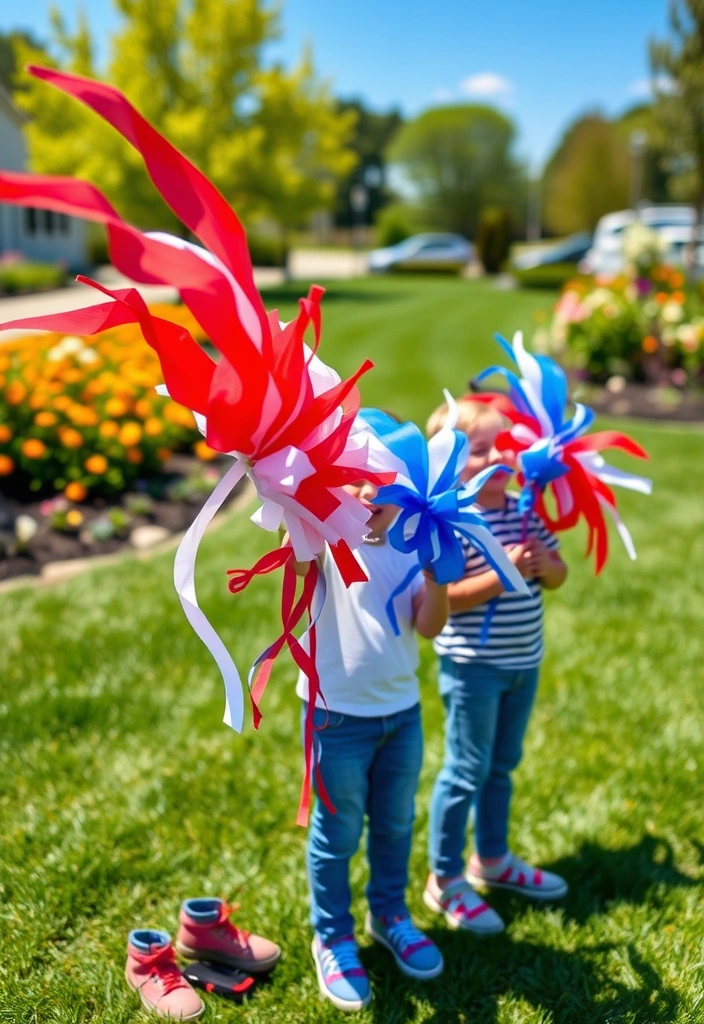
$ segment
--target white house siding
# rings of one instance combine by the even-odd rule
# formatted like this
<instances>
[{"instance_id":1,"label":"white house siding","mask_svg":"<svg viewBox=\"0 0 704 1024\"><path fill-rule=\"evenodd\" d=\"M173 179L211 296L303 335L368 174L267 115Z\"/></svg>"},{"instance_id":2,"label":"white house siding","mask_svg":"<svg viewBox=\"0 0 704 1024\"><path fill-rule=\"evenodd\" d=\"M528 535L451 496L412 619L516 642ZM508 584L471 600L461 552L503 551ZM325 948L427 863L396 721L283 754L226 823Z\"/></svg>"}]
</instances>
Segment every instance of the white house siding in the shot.
<instances>
[{"instance_id":1,"label":"white house siding","mask_svg":"<svg viewBox=\"0 0 704 1024\"><path fill-rule=\"evenodd\" d=\"M84 270L87 264L86 227L83 221L46 211L30 210L0 203L0 253L20 251L31 261L54 263L62 262L71 270ZM27 163L27 151L22 131L23 117L12 104L8 93L0 85L0 170L25 171Z\"/></svg>"}]
</instances>

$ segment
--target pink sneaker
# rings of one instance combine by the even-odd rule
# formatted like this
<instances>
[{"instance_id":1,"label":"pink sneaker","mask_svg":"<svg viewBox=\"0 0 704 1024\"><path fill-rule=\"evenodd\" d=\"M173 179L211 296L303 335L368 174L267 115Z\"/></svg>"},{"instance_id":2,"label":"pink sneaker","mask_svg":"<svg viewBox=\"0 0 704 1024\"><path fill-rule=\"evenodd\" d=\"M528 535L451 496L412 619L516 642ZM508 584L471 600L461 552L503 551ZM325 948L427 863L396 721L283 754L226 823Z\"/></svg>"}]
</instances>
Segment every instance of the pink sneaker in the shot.
<instances>
[{"instance_id":1,"label":"pink sneaker","mask_svg":"<svg viewBox=\"0 0 704 1024\"><path fill-rule=\"evenodd\" d=\"M180 925L176 939L176 948L184 957L226 964L241 969L248 973L263 973L271 970L279 960L282 951L277 945L269 940L237 928L229 919L232 909L225 901L218 899L203 898L184 901L180 915Z\"/></svg>"},{"instance_id":2,"label":"pink sneaker","mask_svg":"<svg viewBox=\"0 0 704 1024\"><path fill-rule=\"evenodd\" d=\"M504 923L500 916L476 893L465 879L459 879L442 890L432 876L428 880L423 895L424 904L430 909L444 916L448 925L452 928L470 931L480 936L495 934L504 930Z\"/></svg>"},{"instance_id":3,"label":"pink sneaker","mask_svg":"<svg viewBox=\"0 0 704 1024\"><path fill-rule=\"evenodd\" d=\"M205 1009L203 1002L181 973L176 964L174 951L168 933L140 928L129 933L125 977L131 988L138 991L144 1007L160 1016L182 1021L199 1018Z\"/></svg>"},{"instance_id":4,"label":"pink sneaker","mask_svg":"<svg viewBox=\"0 0 704 1024\"><path fill-rule=\"evenodd\" d=\"M473 884L482 885L488 888L505 889L538 901L549 901L563 898L568 893L568 885L561 876L533 867L509 852L499 864L488 867L482 864L476 855L471 856L468 872L468 879Z\"/></svg>"}]
</instances>

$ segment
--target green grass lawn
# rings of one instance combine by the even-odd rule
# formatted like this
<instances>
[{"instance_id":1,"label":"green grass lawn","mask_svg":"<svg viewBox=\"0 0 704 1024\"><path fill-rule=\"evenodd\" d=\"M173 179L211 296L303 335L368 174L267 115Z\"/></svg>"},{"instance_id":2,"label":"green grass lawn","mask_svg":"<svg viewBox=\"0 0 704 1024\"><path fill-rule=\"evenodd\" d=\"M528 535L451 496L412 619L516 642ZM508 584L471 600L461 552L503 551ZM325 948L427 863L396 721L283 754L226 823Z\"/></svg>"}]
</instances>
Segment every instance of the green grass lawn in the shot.
<instances>
[{"instance_id":1,"label":"green grass lawn","mask_svg":"<svg viewBox=\"0 0 704 1024\"><path fill-rule=\"evenodd\" d=\"M303 831L294 825L300 778L299 719L292 666L282 660L267 690L261 731L237 737L222 725L223 695L214 665L186 624L171 585L172 554L145 561L126 559L52 588L16 590L0 595L0 1018L9 1022L141 1022L149 1019L122 980L127 929L147 925L175 931L180 900L188 896L218 893L241 903L240 922L279 941L286 952L271 980L241 1009L208 996L208 1020L254 1023L339 1021L339 1012L319 999L310 957ZM615 542L606 572L596 581L582 558L582 533L564 541L571 578L547 603L547 662L515 793L512 842L518 853L568 877L572 892L559 907L533 908L508 895L492 901L509 923L505 934L485 941L448 931L422 905L429 791L442 757L442 718L431 646L423 644L422 681L427 742L409 894L410 909L444 949L446 972L425 986L400 977L386 952L362 942L376 997L359 1021L545 1024L692 1022L704 1020L702 767L704 694L702 664L704 531L701 484L704 432L633 424L626 427L652 452L653 498L624 494L622 505L641 557L632 565ZM322 355L346 372L368 354L379 364L364 383L364 398L424 420L445 384L459 393L467 377L493 356L490 332L527 326L551 296L497 292L484 282L394 280L336 284L329 295ZM264 578L238 598L227 593L225 569L252 563L269 539L242 515L227 520L202 543L199 567L200 599L244 669L273 633L276 580ZM354 864L355 914L362 922L365 867L361 856Z\"/></svg>"}]
</instances>

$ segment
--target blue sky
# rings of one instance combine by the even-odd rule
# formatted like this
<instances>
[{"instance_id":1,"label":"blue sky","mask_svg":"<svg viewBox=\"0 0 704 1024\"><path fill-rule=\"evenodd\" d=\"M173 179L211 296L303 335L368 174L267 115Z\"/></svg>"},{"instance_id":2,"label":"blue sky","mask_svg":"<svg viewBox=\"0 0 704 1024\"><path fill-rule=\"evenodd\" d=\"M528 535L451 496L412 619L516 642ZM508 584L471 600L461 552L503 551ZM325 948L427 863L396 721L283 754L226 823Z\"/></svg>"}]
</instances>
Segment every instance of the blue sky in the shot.
<instances>
[{"instance_id":1,"label":"blue sky","mask_svg":"<svg viewBox=\"0 0 704 1024\"><path fill-rule=\"evenodd\" d=\"M283 39L270 47L270 56L293 64L307 41L311 43L318 73L331 80L337 95L362 97L377 109L398 106L408 116L436 103L466 100L492 103L511 114L520 128L520 152L534 164L545 160L567 123L585 110L599 108L613 115L648 95L647 45L649 38L667 33L667 0L591 0L587 3L555 0L434 0L283 0ZM48 35L48 0L24 0L18 5L0 2L0 30L29 26L40 36ZM103 58L106 54L108 34L119 23L109 0L90 0L85 4ZM75 16L77 0L54 0L70 23Z\"/></svg>"}]
</instances>

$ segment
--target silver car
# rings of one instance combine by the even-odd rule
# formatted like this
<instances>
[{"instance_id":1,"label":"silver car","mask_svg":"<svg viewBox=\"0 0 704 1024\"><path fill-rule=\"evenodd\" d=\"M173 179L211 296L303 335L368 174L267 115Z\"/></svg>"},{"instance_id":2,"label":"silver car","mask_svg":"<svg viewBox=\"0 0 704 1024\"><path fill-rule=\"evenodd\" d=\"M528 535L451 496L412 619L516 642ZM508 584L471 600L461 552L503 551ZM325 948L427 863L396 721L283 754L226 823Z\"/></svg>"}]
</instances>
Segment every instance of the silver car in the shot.
<instances>
[{"instance_id":1,"label":"silver car","mask_svg":"<svg viewBox=\"0 0 704 1024\"><path fill-rule=\"evenodd\" d=\"M449 233L427 233L413 236L393 246L371 251L368 258L368 270L373 273L381 273L395 270L432 271L448 271L459 272L471 261L473 253L471 244L461 235Z\"/></svg>"}]
</instances>

